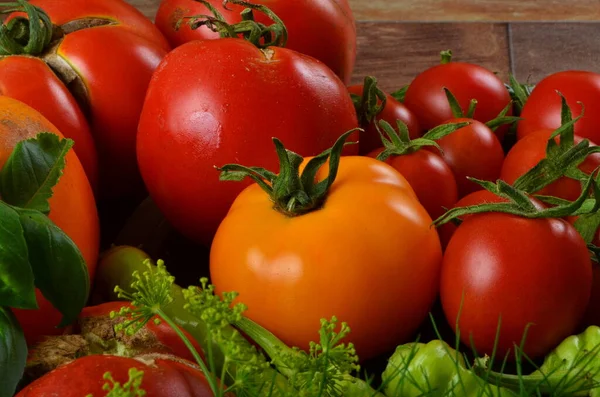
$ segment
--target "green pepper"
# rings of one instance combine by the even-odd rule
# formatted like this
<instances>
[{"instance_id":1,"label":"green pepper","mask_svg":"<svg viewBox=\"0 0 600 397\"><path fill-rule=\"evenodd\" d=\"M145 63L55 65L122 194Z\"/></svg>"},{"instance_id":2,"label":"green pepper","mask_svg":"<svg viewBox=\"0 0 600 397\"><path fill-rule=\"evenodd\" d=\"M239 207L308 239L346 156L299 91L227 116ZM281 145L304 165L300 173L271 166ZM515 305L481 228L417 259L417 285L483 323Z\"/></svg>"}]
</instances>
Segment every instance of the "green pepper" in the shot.
<instances>
[{"instance_id":1,"label":"green pepper","mask_svg":"<svg viewBox=\"0 0 600 397\"><path fill-rule=\"evenodd\" d=\"M600 397L600 326L589 326L582 334L569 336L554 349L551 353L547 355L539 369L528 375L511 375L488 372L489 376L505 387L515 390L525 390L529 393L557 396L585 396ZM475 371L481 371L485 366L475 366Z\"/></svg>"},{"instance_id":2,"label":"green pepper","mask_svg":"<svg viewBox=\"0 0 600 397\"><path fill-rule=\"evenodd\" d=\"M460 396L464 397L477 396L501 397L516 396L511 390L488 383L467 367L462 354L453 349L446 343L440 340L434 340L426 344L420 343L410 343L399 346L389 360L386 368L382 375L385 395L389 397L446 396Z\"/></svg>"}]
</instances>

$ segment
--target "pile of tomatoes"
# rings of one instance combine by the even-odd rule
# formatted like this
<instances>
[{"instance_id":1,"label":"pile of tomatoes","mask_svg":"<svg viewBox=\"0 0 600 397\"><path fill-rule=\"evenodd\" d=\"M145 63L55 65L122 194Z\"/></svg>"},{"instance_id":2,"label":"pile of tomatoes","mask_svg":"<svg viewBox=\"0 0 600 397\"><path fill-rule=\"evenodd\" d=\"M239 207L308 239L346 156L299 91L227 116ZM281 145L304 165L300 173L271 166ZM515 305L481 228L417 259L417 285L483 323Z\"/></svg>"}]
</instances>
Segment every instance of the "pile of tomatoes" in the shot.
<instances>
[{"instance_id":1,"label":"pile of tomatoes","mask_svg":"<svg viewBox=\"0 0 600 397\"><path fill-rule=\"evenodd\" d=\"M403 89L391 94L380 90L374 77L350 87L356 55L356 26L347 0L276 1L162 0L155 24L121 0L46 0L29 1L47 14L53 25L30 23L28 29L52 28L45 43L13 49L0 58L0 167L18 142L45 130L74 140L75 145L50 203L50 218L77 244L86 261L92 286L101 243L97 204L150 197L170 225L189 240L210 249L210 277L218 291L236 291L249 308L247 315L290 345L305 348L315 339L320 319L336 316L349 324L358 355L364 360L376 358L413 339L436 302L440 302L447 322L481 353L507 353L529 329L524 352L537 359L584 325L600 324L593 296L600 295L589 247L599 239L584 238L574 226L576 216L531 219L508 213L488 212L463 217L460 226L448 223L437 228L431 224L453 207L508 201L473 180L513 183L547 157L552 133L564 123L563 96L575 119L573 144L600 142L600 74L583 71L562 71L549 76L530 88L513 81L512 88L483 66L453 60L445 51L440 62L419 74ZM60 313L38 293L39 310L13 310L30 345L59 332ZM531 194L534 204L547 208L533 193L575 202L582 193L582 183L570 174ZM231 163L242 165L253 178L228 177L217 169ZM577 166L587 176L600 166L600 154L592 153ZM340 159L328 151L344 133L350 133ZM313 158L324 152L329 158L311 173L305 172ZM26 26L22 13L12 13L4 23ZM271 182L285 168L286 175L267 193L260 182ZM309 210L293 210L305 198ZM235 37L225 26L238 23Z\"/></svg>"}]
</instances>

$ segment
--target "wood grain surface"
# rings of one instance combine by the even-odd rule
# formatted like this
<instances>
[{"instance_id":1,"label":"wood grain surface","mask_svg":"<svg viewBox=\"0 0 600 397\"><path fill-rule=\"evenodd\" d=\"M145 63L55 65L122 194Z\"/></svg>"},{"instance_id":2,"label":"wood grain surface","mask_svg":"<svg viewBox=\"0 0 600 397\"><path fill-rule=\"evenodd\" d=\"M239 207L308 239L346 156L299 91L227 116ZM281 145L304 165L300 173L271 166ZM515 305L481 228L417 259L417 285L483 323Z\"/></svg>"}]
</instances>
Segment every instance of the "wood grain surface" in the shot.
<instances>
[{"instance_id":1,"label":"wood grain surface","mask_svg":"<svg viewBox=\"0 0 600 397\"><path fill-rule=\"evenodd\" d=\"M600 0L405 0L349 0L357 21L358 51L353 83L359 82L368 74L378 77L383 89L392 90L410 82L418 72L437 62L441 50L452 49L456 60L478 63L498 73L505 80L511 72L520 80L534 83L550 73L568 69L581 69L600 72ZM161 0L126 0L152 19Z\"/></svg>"}]
</instances>

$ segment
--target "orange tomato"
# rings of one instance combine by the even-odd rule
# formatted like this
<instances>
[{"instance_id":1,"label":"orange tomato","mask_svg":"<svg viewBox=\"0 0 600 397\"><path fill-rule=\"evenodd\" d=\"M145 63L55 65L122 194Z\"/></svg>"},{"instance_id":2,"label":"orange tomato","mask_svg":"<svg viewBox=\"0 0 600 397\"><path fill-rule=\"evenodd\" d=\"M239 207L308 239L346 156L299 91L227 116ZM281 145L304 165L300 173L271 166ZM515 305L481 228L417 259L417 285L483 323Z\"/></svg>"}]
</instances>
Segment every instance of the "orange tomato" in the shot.
<instances>
[{"instance_id":1,"label":"orange tomato","mask_svg":"<svg viewBox=\"0 0 600 397\"><path fill-rule=\"evenodd\" d=\"M211 248L210 275L217 292L238 291L238 300L248 306L247 316L272 332L288 345L308 349L310 341L318 341L319 319L335 316L350 326L351 330L348 340L354 343L360 358L365 360L389 351L399 344L411 340L414 332L426 317L437 295L442 255L439 239L431 219L404 177L389 165L371 158L355 156L342 157L337 176L322 207L303 215L289 217L275 210L269 196L256 184L250 185L238 196L218 229ZM323 180L327 175L327 167L321 167L316 180Z\"/></svg>"},{"instance_id":2,"label":"orange tomato","mask_svg":"<svg viewBox=\"0 0 600 397\"><path fill-rule=\"evenodd\" d=\"M66 157L66 164L61 178L53 190L53 196L49 199L50 207L49 218L73 240L80 250L86 262L91 280L93 280L99 249L99 222L93 193L83 168L75 153L71 149ZM62 138L63 136L53 124L32 108L17 100L4 96L0 96L0 168L3 166L18 142L35 137L39 132L51 132ZM41 336L59 334L60 330L55 328L60 322L62 315L36 290L39 309L33 310L13 310L23 328L28 343L35 343Z\"/></svg>"}]
</instances>

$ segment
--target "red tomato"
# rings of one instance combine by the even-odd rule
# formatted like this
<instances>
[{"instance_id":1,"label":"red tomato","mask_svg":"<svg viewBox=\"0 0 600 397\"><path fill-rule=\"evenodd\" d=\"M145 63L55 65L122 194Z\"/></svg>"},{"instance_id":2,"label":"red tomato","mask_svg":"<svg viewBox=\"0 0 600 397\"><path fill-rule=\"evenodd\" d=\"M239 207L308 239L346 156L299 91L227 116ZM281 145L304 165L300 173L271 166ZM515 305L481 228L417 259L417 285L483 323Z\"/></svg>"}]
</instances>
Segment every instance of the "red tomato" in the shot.
<instances>
[{"instance_id":1,"label":"red tomato","mask_svg":"<svg viewBox=\"0 0 600 397\"><path fill-rule=\"evenodd\" d=\"M444 161L441 157L430 151L422 150L418 150L409 154L398 156L391 156L387 158L385 162L390 165L402 174L416 193L417 197L432 218L436 219L455 204L457 200L457 185L451 169ZM369 154L369 157L375 158L383 151L383 147Z\"/></svg>"},{"instance_id":2,"label":"red tomato","mask_svg":"<svg viewBox=\"0 0 600 397\"><path fill-rule=\"evenodd\" d=\"M544 129L528 135L516 143L507 155L502 168L500 178L512 185L518 178L526 173L540 161L546 157L546 149L547 143L553 131L549 129ZM561 178L537 192L531 192L543 195L548 195L557 197L572 201L576 200L581 195L582 187L579 181L566 177ZM595 153L588 156L579 167L583 172L589 174L600 166L600 153ZM575 136L574 140L576 144L582 141L581 137ZM560 142L560 137L556 137L556 141ZM589 145L596 146L591 141Z\"/></svg>"},{"instance_id":3,"label":"red tomato","mask_svg":"<svg viewBox=\"0 0 600 397\"><path fill-rule=\"evenodd\" d=\"M465 196L456 202L452 208L464 207L487 203L491 203L506 202L507 200L487 190L478 190ZM448 222L437 228L444 251L457 227L454 223ZM458 219L466 220L470 215L464 215Z\"/></svg>"},{"instance_id":4,"label":"red tomato","mask_svg":"<svg viewBox=\"0 0 600 397\"><path fill-rule=\"evenodd\" d=\"M457 182L459 198L482 188L481 186L467 179L469 177L490 181L496 181L500 175L500 171L504 160L504 152L500 142L494 133L484 124L475 120L462 118L448 120L442 124L468 122L472 123L436 141L443 150L442 156L452 170ZM438 150L429 148L429 150Z\"/></svg>"},{"instance_id":5,"label":"red tomato","mask_svg":"<svg viewBox=\"0 0 600 397\"><path fill-rule=\"evenodd\" d=\"M273 135L279 137L291 151L305 155L315 155L330 147L344 133L357 127L356 111L344 85L330 69L311 58L288 49L274 47L263 51L241 38L189 42L177 48L167 55L155 74L149 87L140 122L137 141L138 159L143 177L151 196L173 226L193 240L208 244L235 198L251 182L237 183L219 181L219 172L213 167L231 163L252 164L269 168L277 167L278 163L272 142ZM356 154L356 145L346 147L346 154Z\"/></svg>"},{"instance_id":6,"label":"red tomato","mask_svg":"<svg viewBox=\"0 0 600 397\"><path fill-rule=\"evenodd\" d=\"M376 118L376 122L380 120L384 120L396 128L397 120L402 120L408 127L410 139L417 139L420 135L420 127L416 118L412 112L405 106L390 95L386 93L386 105L382 112ZM372 123L367 126L362 126L365 131L360 133L359 142L359 154L365 155L382 146L382 141L375 125ZM348 91L352 94L362 96L363 92L363 84L348 87Z\"/></svg>"},{"instance_id":7,"label":"red tomato","mask_svg":"<svg viewBox=\"0 0 600 397\"><path fill-rule=\"evenodd\" d=\"M89 395L98 396L104 396L107 392L102 388L107 382L103 377L106 372L110 372L114 380L122 385L129 379L129 368L135 368L144 372L141 388L146 391L146 395L156 397L212 397L213 394L206 379L201 371L193 364L170 355L141 355L134 358L130 358L106 355L96 355L83 357L61 366L44 376L38 379L19 392L15 397L48 397L52 396L69 397L80 397Z\"/></svg>"},{"instance_id":8,"label":"red tomato","mask_svg":"<svg viewBox=\"0 0 600 397\"><path fill-rule=\"evenodd\" d=\"M0 58L0 94L16 99L28 105L36 110L46 118L66 137L74 141L73 149L79 158L93 189L97 189L98 169L98 157L93 137L88 124L76 101L67 88L46 63L40 59L27 56L6 56Z\"/></svg>"},{"instance_id":9,"label":"red tomato","mask_svg":"<svg viewBox=\"0 0 600 397\"><path fill-rule=\"evenodd\" d=\"M49 16L54 24L61 25L82 19L93 18L108 19L146 39L155 43L167 52L171 49L167 40L156 26L134 6L122 0L69 0L68 6L65 6L64 0L30 0L29 2L36 6L42 7Z\"/></svg>"},{"instance_id":10,"label":"red tomato","mask_svg":"<svg viewBox=\"0 0 600 397\"><path fill-rule=\"evenodd\" d=\"M450 106L443 88L448 88L456 98L464 112L466 112L472 99L476 99L478 103L474 115L475 119L484 123L497 117L500 113L509 103L511 99L508 91L501 80L489 70L477 65L460 62L450 62L432 67L419 74L410 84L405 96L404 103L408 108L414 112L423 130L429 130L453 117Z\"/></svg>"},{"instance_id":11,"label":"red tomato","mask_svg":"<svg viewBox=\"0 0 600 397\"><path fill-rule=\"evenodd\" d=\"M323 62L335 72L347 85L350 81L356 57L356 32L355 21L348 0L306 0L300 1L278 0L257 0L252 3L266 5L284 22L289 34L287 48L309 55ZM205 26L192 30L185 22L179 30L175 30L175 25L183 16L211 14L204 5L194 0L162 0L156 16L156 24L174 48L189 41L201 39L215 39L220 36ZM228 23L236 23L241 21L240 12L246 7L231 4L226 5L231 11L224 9L222 0L208 0L208 2L221 12ZM256 21L268 24L273 22L262 13L257 11L254 13Z\"/></svg>"},{"instance_id":12,"label":"red tomato","mask_svg":"<svg viewBox=\"0 0 600 397\"><path fill-rule=\"evenodd\" d=\"M219 228L211 247L210 260L210 275L218 293L225 291L239 291L239 300L248 306L247 316L272 332L290 346L308 349L310 341L318 340L320 319L335 316L351 327L351 339L361 360L367 360L389 351L399 344L413 340L415 331L426 318L438 294L441 251L439 239L428 215L405 178L389 165L371 158L359 156L346 156L341 158L338 174L322 207L317 210L290 218L275 209L269 196L256 184L249 186L239 195ZM320 169L316 177L320 182L328 175L326 167Z\"/></svg>"},{"instance_id":13,"label":"red tomato","mask_svg":"<svg viewBox=\"0 0 600 397\"><path fill-rule=\"evenodd\" d=\"M166 53L164 42L159 42L160 34L146 22L141 22L139 13L120 0L111 0L104 2L97 0L89 1L77 0L66 7L56 0L36 0L34 4L44 9L48 7L52 21L65 27L62 37L57 38L50 52L42 57L67 83L83 110L89 116L90 126L98 149L100 170L100 185L99 192L102 197L118 197L143 192L143 185L136 162L135 143L139 118L147 87L154 70ZM86 25L85 20L94 20L95 26Z\"/></svg>"},{"instance_id":14,"label":"red tomato","mask_svg":"<svg viewBox=\"0 0 600 397\"><path fill-rule=\"evenodd\" d=\"M548 76L540 81L535 87L524 106L520 117L524 119L519 122L517 132L520 139L541 129L555 129L561 126L561 99L556 90L564 95L574 117L578 116L581 112L581 105L576 102L582 102L585 107L585 115L575 123L575 134L583 138L588 138L595 142L600 142L600 131L597 127L600 123L600 113L594 110L600 106L600 74L586 71L563 71Z\"/></svg>"},{"instance_id":15,"label":"red tomato","mask_svg":"<svg viewBox=\"0 0 600 397\"><path fill-rule=\"evenodd\" d=\"M592 284L592 265L585 242L569 223L561 219L529 219L501 213L472 214L458 227L448 245L443 260L440 295L443 308L448 322L454 326L460 311L459 327L462 342L471 347L471 337L479 354L492 354L500 316L501 326L497 347L497 355L503 358L507 351L520 343L527 324L533 323L528 332L523 352L532 359L541 358L565 338L573 333L581 320L589 300Z\"/></svg>"}]
</instances>

